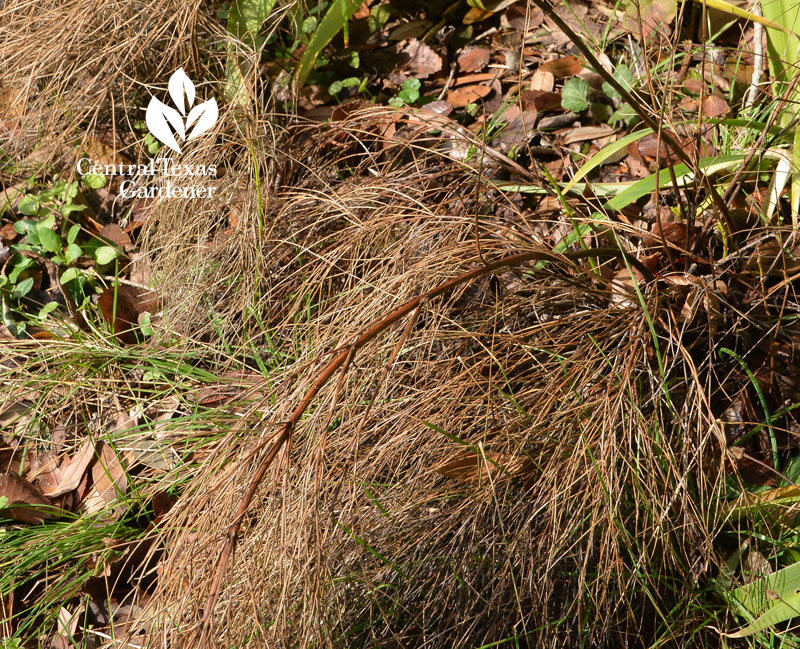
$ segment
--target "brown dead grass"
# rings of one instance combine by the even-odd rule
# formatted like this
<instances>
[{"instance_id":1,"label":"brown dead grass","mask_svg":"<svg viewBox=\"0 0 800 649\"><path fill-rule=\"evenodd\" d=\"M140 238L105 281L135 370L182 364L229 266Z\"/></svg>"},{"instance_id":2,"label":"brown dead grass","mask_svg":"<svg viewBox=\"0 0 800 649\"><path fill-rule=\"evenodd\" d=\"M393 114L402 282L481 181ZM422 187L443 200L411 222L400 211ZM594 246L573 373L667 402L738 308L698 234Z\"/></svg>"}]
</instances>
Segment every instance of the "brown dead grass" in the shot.
<instances>
[{"instance_id":1,"label":"brown dead grass","mask_svg":"<svg viewBox=\"0 0 800 649\"><path fill-rule=\"evenodd\" d=\"M689 378L671 389L681 416L670 412L658 377L647 320L639 304L614 305L609 283L581 264L550 264L543 268L513 268L463 286L427 304L359 351L345 372L337 372L319 394L256 493L223 576L211 634L217 646L479 646L516 637L521 646L640 645L663 635L672 642L696 631L697 620L691 610L679 621L666 616L714 560L710 542L721 521L714 504L721 474L713 414ZM161 575L154 606L171 611L164 631L172 637L199 637L223 542L255 470L323 362L391 310L480 263L475 240L474 177L421 142L381 143L385 114L376 109L327 127L301 127L284 142L283 188L265 195L267 225L260 262L214 254L238 288L213 304L230 321L256 298L271 338L288 360L256 389L262 399L227 438L168 517L165 544L175 550ZM542 223L519 214L480 217L480 249L486 260L543 248ZM252 198L234 235L235 248L251 250L258 216ZM691 377L690 361L670 360L669 375ZM170 220L161 229L182 232L183 223Z\"/></svg>"},{"instance_id":2,"label":"brown dead grass","mask_svg":"<svg viewBox=\"0 0 800 649\"><path fill-rule=\"evenodd\" d=\"M486 210L475 202L475 175L442 154L421 127L385 142L387 113L368 110L328 127L305 125L279 128L276 116L227 113L220 121L218 145L196 148L197 160L216 156L228 164L218 199L191 211L165 201L154 207L145 237L167 305L167 322L188 345L253 345L277 368L251 390L255 401L204 461L157 533L167 556L161 565L144 638L150 646L195 646L204 617L211 618L213 646L314 646L453 647L517 641L531 647L680 645L689 638L713 644L716 636L702 636L703 611L687 605L719 561L711 544L722 525L720 426L710 398L713 359L682 346L688 323L678 323L653 286L643 287L644 304L612 287L607 277L623 268L616 260L603 259L600 275L584 262L518 266L455 288L370 342L324 386L255 493L226 571L217 573L223 541L258 464L325 360L394 308L481 264L476 237L484 260L552 247L554 224L502 197ZM136 94L180 65L202 67L191 55L192 36L205 25L200 3L153 2L134 11L131 2L87 12L84 0L67 3L7 3L0 16L2 85L26 89L18 98L27 119L19 150L59 137L79 137L118 110L130 117L142 104ZM665 373L658 369L648 315L658 332ZM204 610L218 574L222 577L214 611Z\"/></svg>"}]
</instances>

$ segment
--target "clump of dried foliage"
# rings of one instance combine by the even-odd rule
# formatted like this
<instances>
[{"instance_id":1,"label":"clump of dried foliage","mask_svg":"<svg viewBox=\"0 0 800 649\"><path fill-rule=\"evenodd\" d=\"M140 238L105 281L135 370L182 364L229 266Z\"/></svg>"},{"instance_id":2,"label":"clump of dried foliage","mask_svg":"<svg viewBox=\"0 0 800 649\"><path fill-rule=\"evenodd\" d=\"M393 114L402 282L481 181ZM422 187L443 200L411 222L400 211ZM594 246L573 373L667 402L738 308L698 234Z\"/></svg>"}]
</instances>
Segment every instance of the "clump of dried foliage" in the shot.
<instances>
[{"instance_id":1,"label":"clump of dried foliage","mask_svg":"<svg viewBox=\"0 0 800 649\"><path fill-rule=\"evenodd\" d=\"M219 199L190 210L165 200L151 209L144 236L175 339L172 352L152 340L140 358L175 352L221 373L226 364L268 369L207 420L216 436L180 477L180 498L147 532L159 565L143 613L131 628L140 644L189 647L201 637L215 646L331 646L442 647L502 644L538 647L716 644L719 636L707 628L710 585L731 547L719 535L732 527L725 490L742 468L724 415L733 405L757 421L754 383L735 358L770 376L759 382L771 406L793 395L794 379L775 364L778 352L793 355L797 325L771 326L767 316L793 304L792 282L753 283L756 246L726 261L685 252L682 239L649 236L644 226L606 222L559 253L550 252L576 224L594 223L585 201L571 202L570 220L550 203L503 192L490 183L504 171L477 150L470 163L456 163L426 128L380 109L364 109L321 125L233 110L221 122L218 145L199 146L191 155L226 159ZM20 7L6 2L2 29L15 36L0 44L0 70L15 88L28 79L21 110L45 118L29 138L45 140L72 127L90 130L105 110L125 110L136 83L183 64L202 19L199 3L155 3L89 12L80 1ZM778 454L792 453L790 412L772 420ZM100 404L102 385L73 378L76 389L58 398L85 403L88 390ZM126 402L134 396L125 366L104 383ZM762 430L747 447L757 466L770 465ZM474 269L473 276L428 299L411 302ZM43 372L55 361L40 350L31 367ZM388 325L388 315L408 302L414 306ZM148 497L164 487L164 477L144 492ZM198 386L175 385L181 399ZM529 252L525 263L498 263ZM65 16L78 21L63 31ZM89 120L69 123L78 112Z\"/></svg>"}]
</instances>

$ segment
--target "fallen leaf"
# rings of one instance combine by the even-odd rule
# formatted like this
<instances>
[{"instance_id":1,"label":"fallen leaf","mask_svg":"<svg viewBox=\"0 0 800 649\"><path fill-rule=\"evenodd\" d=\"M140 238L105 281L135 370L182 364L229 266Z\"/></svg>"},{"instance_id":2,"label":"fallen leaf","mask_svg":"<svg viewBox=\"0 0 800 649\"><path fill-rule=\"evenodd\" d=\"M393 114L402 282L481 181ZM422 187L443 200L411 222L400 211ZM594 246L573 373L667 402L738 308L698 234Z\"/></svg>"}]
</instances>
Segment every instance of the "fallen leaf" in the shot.
<instances>
[{"instance_id":1,"label":"fallen leaf","mask_svg":"<svg viewBox=\"0 0 800 649\"><path fill-rule=\"evenodd\" d=\"M35 413L33 402L28 400L20 400L10 406L0 413L0 432L4 433L10 438L24 436Z\"/></svg>"},{"instance_id":2,"label":"fallen leaf","mask_svg":"<svg viewBox=\"0 0 800 649\"><path fill-rule=\"evenodd\" d=\"M53 498L67 493L77 488L81 481L88 466L94 457L94 443L87 439L84 442L79 451L72 456L68 463L63 464L56 472L57 483L52 487L43 492L45 496Z\"/></svg>"},{"instance_id":3,"label":"fallen leaf","mask_svg":"<svg viewBox=\"0 0 800 649\"><path fill-rule=\"evenodd\" d=\"M119 283L114 287L106 288L101 294L98 300L98 305L103 316L107 323L112 326L113 333L118 336L125 344L135 344L138 340L133 328L138 326L139 314L146 312L153 313L160 310L160 299L154 291L132 286L128 284Z\"/></svg>"},{"instance_id":4,"label":"fallen leaf","mask_svg":"<svg viewBox=\"0 0 800 649\"><path fill-rule=\"evenodd\" d=\"M538 68L531 77L530 86L530 90L544 92L552 92L555 86L555 77L552 72Z\"/></svg>"},{"instance_id":5,"label":"fallen leaf","mask_svg":"<svg viewBox=\"0 0 800 649\"><path fill-rule=\"evenodd\" d=\"M483 85L475 85L458 88L449 92L446 97L446 101L454 107L463 107L471 103L474 103L487 96L491 91L490 87Z\"/></svg>"},{"instance_id":6,"label":"fallen leaf","mask_svg":"<svg viewBox=\"0 0 800 649\"><path fill-rule=\"evenodd\" d=\"M400 25L391 31L387 39L388 41L395 42L413 38L415 39L423 37L428 30L434 25L430 20L414 20Z\"/></svg>"},{"instance_id":7,"label":"fallen leaf","mask_svg":"<svg viewBox=\"0 0 800 649\"><path fill-rule=\"evenodd\" d=\"M501 76L501 71L497 70L489 72L464 75L453 80L453 86L455 87L475 84L489 81L493 81L497 79Z\"/></svg>"},{"instance_id":8,"label":"fallen leaf","mask_svg":"<svg viewBox=\"0 0 800 649\"><path fill-rule=\"evenodd\" d=\"M92 514L105 509L107 505L117 499L119 495L124 495L127 490L127 481L124 467L119 457L108 443L101 442L99 456L92 468L93 489L84 499L83 508L87 514ZM118 506L114 512L119 513L124 512L124 507Z\"/></svg>"},{"instance_id":9,"label":"fallen leaf","mask_svg":"<svg viewBox=\"0 0 800 649\"><path fill-rule=\"evenodd\" d=\"M434 466L434 470L447 478L458 481L470 483L487 481L490 477L492 481L523 476L531 477L534 469L533 464L529 458L523 455L517 455L485 451L464 451L449 459Z\"/></svg>"},{"instance_id":10,"label":"fallen leaf","mask_svg":"<svg viewBox=\"0 0 800 649\"><path fill-rule=\"evenodd\" d=\"M704 89L705 85L701 80L694 78L688 78L684 81L683 86L687 91L692 93L699 94Z\"/></svg>"},{"instance_id":11,"label":"fallen leaf","mask_svg":"<svg viewBox=\"0 0 800 649\"><path fill-rule=\"evenodd\" d=\"M583 126L572 129L564 136L563 141L564 145L606 137L615 131L614 129L605 125L600 126Z\"/></svg>"},{"instance_id":12,"label":"fallen leaf","mask_svg":"<svg viewBox=\"0 0 800 649\"><path fill-rule=\"evenodd\" d=\"M464 72L476 72L482 69L488 64L491 53L488 49L480 47L466 47L458 57L457 62L460 70Z\"/></svg>"},{"instance_id":13,"label":"fallen leaf","mask_svg":"<svg viewBox=\"0 0 800 649\"><path fill-rule=\"evenodd\" d=\"M672 33L671 23L677 11L677 0L641 0L629 3L622 21L623 28L638 36L642 36L644 41L648 41L653 34L657 34L664 38L669 38Z\"/></svg>"},{"instance_id":14,"label":"fallen leaf","mask_svg":"<svg viewBox=\"0 0 800 649\"><path fill-rule=\"evenodd\" d=\"M39 505L49 505L50 501L42 495L40 491L23 477L15 473L0 474L0 498L5 499L5 507L1 510L15 520L35 524L40 523L47 515L32 508Z\"/></svg>"},{"instance_id":15,"label":"fallen leaf","mask_svg":"<svg viewBox=\"0 0 800 649\"><path fill-rule=\"evenodd\" d=\"M511 6L507 9L501 20L501 25L505 28L515 29L524 33L540 25L544 20L544 13L537 7L532 7L530 2Z\"/></svg>"},{"instance_id":16,"label":"fallen leaf","mask_svg":"<svg viewBox=\"0 0 800 649\"><path fill-rule=\"evenodd\" d=\"M539 70L553 74L555 78L559 79L571 77L580 73L584 67L580 60L576 57L571 55L550 61L540 66Z\"/></svg>"},{"instance_id":17,"label":"fallen leaf","mask_svg":"<svg viewBox=\"0 0 800 649\"><path fill-rule=\"evenodd\" d=\"M100 237L118 246L124 250L132 244L132 241L129 235L119 226L113 223L109 223L103 227L99 234Z\"/></svg>"},{"instance_id":18,"label":"fallen leaf","mask_svg":"<svg viewBox=\"0 0 800 649\"><path fill-rule=\"evenodd\" d=\"M721 97L714 95L708 95L703 100L701 107L701 111L702 115L712 118L721 116L727 113L731 109L726 101L726 100Z\"/></svg>"},{"instance_id":19,"label":"fallen leaf","mask_svg":"<svg viewBox=\"0 0 800 649\"><path fill-rule=\"evenodd\" d=\"M561 107L561 94L556 92L540 92L535 90L531 90L531 100L536 110L541 112Z\"/></svg>"},{"instance_id":20,"label":"fallen leaf","mask_svg":"<svg viewBox=\"0 0 800 649\"><path fill-rule=\"evenodd\" d=\"M467 25L482 21L492 16L492 15L505 9L519 0L496 0L492 2L481 2L482 9L478 7L472 7L464 17L462 22Z\"/></svg>"},{"instance_id":21,"label":"fallen leaf","mask_svg":"<svg viewBox=\"0 0 800 649\"><path fill-rule=\"evenodd\" d=\"M445 117L449 115L453 110L454 107L445 100L438 100L424 105L421 110L430 112Z\"/></svg>"},{"instance_id":22,"label":"fallen leaf","mask_svg":"<svg viewBox=\"0 0 800 649\"><path fill-rule=\"evenodd\" d=\"M395 66L388 76L390 82L396 85L400 85L409 78L425 79L442 70L443 64L442 58L428 45L416 39L410 39L404 46L398 45L398 50L395 59Z\"/></svg>"}]
</instances>

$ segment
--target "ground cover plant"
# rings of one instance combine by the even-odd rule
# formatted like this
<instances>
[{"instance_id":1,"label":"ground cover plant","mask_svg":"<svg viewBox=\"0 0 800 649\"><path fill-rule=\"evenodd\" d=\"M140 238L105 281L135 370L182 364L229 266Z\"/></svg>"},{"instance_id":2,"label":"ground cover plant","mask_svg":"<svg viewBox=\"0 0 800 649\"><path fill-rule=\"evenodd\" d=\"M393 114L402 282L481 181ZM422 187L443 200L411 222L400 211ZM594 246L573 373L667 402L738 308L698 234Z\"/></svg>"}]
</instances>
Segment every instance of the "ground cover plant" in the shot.
<instances>
[{"instance_id":1,"label":"ground cover plant","mask_svg":"<svg viewBox=\"0 0 800 649\"><path fill-rule=\"evenodd\" d=\"M37 4L9 1L0 8L0 302L0 632L3 647L684 647L789 647L798 645L798 430L797 229L800 194L797 118L798 9L789 3L668 2L611 3L338 1L122 2L102 8L73 0ZM140 169L135 181L153 189L167 179L205 192L202 200L126 192L120 167Z\"/></svg>"}]
</instances>

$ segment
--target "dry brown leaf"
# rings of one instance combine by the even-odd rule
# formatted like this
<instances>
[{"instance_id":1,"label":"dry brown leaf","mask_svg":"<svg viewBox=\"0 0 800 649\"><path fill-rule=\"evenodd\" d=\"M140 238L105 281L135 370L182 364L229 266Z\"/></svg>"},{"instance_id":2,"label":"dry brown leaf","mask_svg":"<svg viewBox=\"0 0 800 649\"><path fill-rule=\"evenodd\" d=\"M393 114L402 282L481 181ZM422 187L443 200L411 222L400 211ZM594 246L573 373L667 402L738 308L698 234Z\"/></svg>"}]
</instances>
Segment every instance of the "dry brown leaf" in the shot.
<instances>
[{"instance_id":1,"label":"dry brown leaf","mask_svg":"<svg viewBox=\"0 0 800 649\"><path fill-rule=\"evenodd\" d=\"M441 57L428 45L416 39L411 39L403 45L398 44L395 68L388 75L389 81L396 85L400 85L409 78L424 79L442 70L443 62Z\"/></svg>"},{"instance_id":2,"label":"dry brown leaf","mask_svg":"<svg viewBox=\"0 0 800 649\"><path fill-rule=\"evenodd\" d=\"M431 112L444 117L448 116L453 111L453 106L444 100L438 100L424 105L420 110Z\"/></svg>"},{"instance_id":3,"label":"dry brown leaf","mask_svg":"<svg viewBox=\"0 0 800 649\"><path fill-rule=\"evenodd\" d=\"M606 125L599 126L583 126L572 129L564 136L563 141L564 145L606 137L613 133L614 129Z\"/></svg>"},{"instance_id":4,"label":"dry brown leaf","mask_svg":"<svg viewBox=\"0 0 800 649\"><path fill-rule=\"evenodd\" d=\"M392 30L387 39L391 42L397 42L413 38L415 39L422 38L425 34L434 24L428 20L414 20L400 25Z\"/></svg>"},{"instance_id":5,"label":"dry brown leaf","mask_svg":"<svg viewBox=\"0 0 800 649\"><path fill-rule=\"evenodd\" d=\"M677 9L677 0L640 0L640 2L630 4L622 21L622 27L637 36L642 37L646 41L650 40L651 35L656 34L668 39L672 32L671 24Z\"/></svg>"},{"instance_id":6,"label":"dry brown leaf","mask_svg":"<svg viewBox=\"0 0 800 649\"><path fill-rule=\"evenodd\" d=\"M461 71L469 73L478 71L482 69L488 64L491 53L488 49L480 47L467 47L462 51L457 60L458 66Z\"/></svg>"},{"instance_id":7,"label":"dry brown leaf","mask_svg":"<svg viewBox=\"0 0 800 649\"><path fill-rule=\"evenodd\" d=\"M107 165L132 164L131 159L127 156L97 137L88 136L81 147L83 153L95 163L105 166Z\"/></svg>"},{"instance_id":8,"label":"dry brown leaf","mask_svg":"<svg viewBox=\"0 0 800 649\"><path fill-rule=\"evenodd\" d=\"M5 510L9 516L15 520L35 524L41 522L47 515L30 508L29 506L49 505L50 501L42 495L38 489L23 477L15 473L2 473L0 477L0 497L5 498L8 506Z\"/></svg>"},{"instance_id":9,"label":"dry brown leaf","mask_svg":"<svg viewBox=\"0 0 800 649\"><path fill-rule=\"evenodd\" d=\"M483 2L484 10L474 7L469 10L463 19L463 23L467 25L482 21L505 9L519 0L496 0L493 2Z\"/></svg>"},{"instance_id":10,"label":"dry brown leaf","mask_svg":"<svg viewBox=\"0 0 800 649\"><path fill-rule=\"evenodd\" d=\"M630 272L628 268L622 268L614 274L613 278L610 283L611 287L611 304L623 308L634 308L638 303L635 293L634 286L644 281L644 276L635 268L631 268Z\"/></svg>"},{"instance_id":11,"label":"dry brown leaf","mask_svg":"<svg viewBox=\"0 0 800 649\"><path fill-rule=\"evenodd\" d=\"M531 90L531 101L536 109L541 112L561 107L561 94L556 92L542 92Z\"/></svg>"},{"instance_id":12,"label":"dry brown leaf","mask_svg":"<svg viewBox=\"0 0 800 649\"><path fill-rule=\"evenodd\" d=\"M113 287L106 288L101 294L98 300L98 306L104 318L109 325L113 325L113 331L125 344L135 344L138 340L133 330L138 325L139 315L145 312L155 313L160 310L161 301L156 292L149 290L131 286L127 284L120 283Z\"/></svg>"},{"instance_id":13,"label":"dry brown leaf","mask_svg":"<svg viewBox=\"0 0 800 649\"><path fill-rule=\"evenodd\" d=\"M99 237L103 238L118 246L124 250L131 245L132 241L129 235L118 225L110 222L109 224L105 225L99 233Z\"/></svg>"},{"instance_id":14,"label":"dry brown leaf","mask_svg":"<svg viewBox=\"0 0 800 649\"><path fill-rule=\"evenodd\" d=\"M714 95L709 95L704 98L701 107L701 115L712 118L721 116L729 112L730 108L727 102L724 98Z\"/></svg>"},{"instance_id":15,"label":"dry brown leaf","mask_svg":"<svg viewBox=\"0 0 800 649\"><path fill-rule=\"evenodd\" d=\"M491 88L484 85L474 85L455 89L447 93L446 101L455 107L463 107L471 103L476 102L485 97L491 92Z\"/></svg>"},{"instance_id":16,"label":"dry brown leaf","mask_svg":"<svg viewBox=\"0 0 800 649\"><path fill-rule=\"evenodd\" d=\"M687 78L683 83L683 87L689 92L697 94L701 93L706 85L700 80L695 78Z\"/></svg>"},{"instance_id":17,"label":"dry brown leaf","mask_svg":"<svg viewBox=\"0 0 800 649\"><path fill-rule=\"evenodd\" d=\"M28 475L28 479L32 481L36 480L38 486L42 493L48 492L58 487L58 477L60 473L58 469L59 459L50 451L38 453L31 461L30 473Z\"/></svg>"},{"instance_id":18,"label":"dry brown leaf","mask_svg":"<svg viewBox=\"0 0 800 649\"><path fill-rule=\"evenodd\" d=\"M94 457L94 442L86 439L78 452L73 455L68 464L63 464L56 472L57 484L43 493L45 496L53 498L67 493L77 488L81 481L88 466Z\"/></svg>"},{"instance_id":19,"label":"dry brown leaf","mask_svg":"<svg viewBox=\"0 0 800 649\"><path fill-rule=\"evenodd\" d=\"M11 405L0 413L0 431L10 438L24 435L34 415L33 402L28 400L21 400Z\"/></svg>"},{"instance_id":20,"label":"dry brown leaf","mask_svg":"<svg viewBox=\"0 0 800 649\"><path fill-rule=\"evenodd\" d=\"M534 72L531 78L530 85L530 90L544 92L552 92L555 86L555 77L553 73L540 68Z\"/></svg>"},{"instance_id":21,"label":"dry brown leaf","mask_svg":"<svg viewBox=\"0 0 800 649\"><path fill-rule=\"evenodd\" d=\"M84 500L83 506L86 513L91 514L102 510L120 495L124 495L127 490L127 482L125 469L119 457L110 445L104 442L101 445L100 456L92 467L93 489Z\"/></svg>"},{"instance_id":22,"label":"dry brown leaf","mask_svg":"<svg viewBox=\"0 0 800 649\"><path fill-rule=\"evenodd\" d=\"M550 61L540 66L539 70L553 74L556 79L568 78L577 75L583 70L584 66L577 57L571 55Z\"/></svg>"},{"instance_id":23,"label":"dry brown leaf","mask_svg":"<svg viewBox=\"0 0 800 649\"><path fill-rule=\"evenodd\" d=\"M497 70L488 72L464 75L453 80L453 86L455 87L476 84L488 81L493 81L497 79L501 76L501 71Z\"/></svg>"},{"instance_id":24,"label":"dry brown leaf","mask_svg":"<svg viewBox=\"0 0 800 649\"><path fill-rule=\"evenodd\" d=\"M501 26L506 29L514 29L524 33L540 25L544 20L544 14L540 8L531 6L530 2L509 7L501 18Z\"/></svg>"},{"instance_id":25,"label":"dry brown leaf","mask_svg":"<svg viewBox=\"0 0 800 649\"><path fill-rule=\"evenodd\" d=\"M490 478L493 481L515 477L532 477L533 465L529 458L523 455L518 455L485 451L463 451L450 459L440 463L433 468L446 478L471 483L484 481Z\"/></svg>"}]
</instances>

